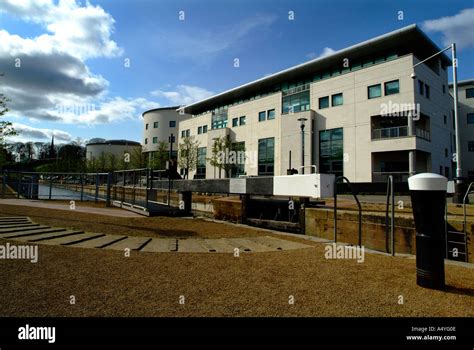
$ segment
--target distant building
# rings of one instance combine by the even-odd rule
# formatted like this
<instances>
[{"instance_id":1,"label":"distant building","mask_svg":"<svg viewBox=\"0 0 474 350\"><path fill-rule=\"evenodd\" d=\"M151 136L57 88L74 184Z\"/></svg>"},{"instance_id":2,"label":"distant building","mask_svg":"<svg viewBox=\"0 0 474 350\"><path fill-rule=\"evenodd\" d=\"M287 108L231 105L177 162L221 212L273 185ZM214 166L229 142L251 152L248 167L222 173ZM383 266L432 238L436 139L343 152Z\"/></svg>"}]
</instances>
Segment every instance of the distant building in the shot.
<instances>
[{"instance_id":1,"label":"distant building","mask_svg":"<svg viewBox=\"0 0 474 350\"><path fill-rule=\"evenodd\" d=\"M93 142L86 144L86 160L89 161L100 158L103 155L107 156L110 155L114 155L118 159L122 159L125 153L129 153L131 155L137 151L141 151L141 144L138 142L126 140L107 140L99 142Z\"/></svg>"},{"instance_id":2,"label":"distant building","mask_svg":"<svg viewBox=\"0 0 474 350\"><path fill-rule=\"evenodd\" d=\"M459 130L461 145L461 166L462 176L468 178L470 182L474 182L474 79L468 79L470 80L458 81L458 108ZM449 85L451 94L453 93L453 86L451 82ZM455 138L453 138L453 142L455 145Z\"/></svg>"}]
</instances>

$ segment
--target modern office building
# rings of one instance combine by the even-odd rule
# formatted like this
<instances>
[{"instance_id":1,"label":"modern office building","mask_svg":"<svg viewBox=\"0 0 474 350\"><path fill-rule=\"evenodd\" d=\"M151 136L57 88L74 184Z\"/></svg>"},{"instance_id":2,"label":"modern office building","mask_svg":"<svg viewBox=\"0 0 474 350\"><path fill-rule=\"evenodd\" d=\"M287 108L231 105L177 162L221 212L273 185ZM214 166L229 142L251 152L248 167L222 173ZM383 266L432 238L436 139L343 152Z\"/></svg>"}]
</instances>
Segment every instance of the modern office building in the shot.
<instances>
[{"instance_id":1,"label":"modern office building","mask_svg":"<svg viewBox=\"0 0 474 350\"><path fill-rule=\"evenodd\" d=\"M138 142L126 140L107 140L102 142L93 142L86 144L86 160L90 161L94 159L98 159L103 156L113 155L118 159L122 159L125 153L131 154L141 150L141 144Z\"/></svg>"},{"instance_id":2,"label":"modern office building","mask_svg":"<svg viewBox=\"0 0 474 350\"><path fill-rule=\"evenodd\" d=\"M459 127L459 132L461 148L461 167L463 177L468 178L469 182L474 182L474 79L468 79L470 80L458 81L458 105ZM451 82L449 86L452 95L453 86ZM452 142L456 142L454 138Z\"/></svg>"},{"instance_id":3,"label":"modern office building","mask_svg":"<svg viewBox=\"0 0 474 350\"><path fill-rule=\"evenodd\" d=\"M174 142L174 150L177 150L178 134L178 123L191 117L191 116L178 111L179 106L175 106L171 107L158 108L147 111L142 114L144 122L143 147L143 152L147 154L147 158L151 161L156 154L160 149L162 141L168 151L170 148L170 138L173 134ZM177 151L173 151L173 155L177 155Z\"/></svg>"},{"instance_id":4,"label":"modern office building","mask_svg":"<svg viewBox=\"0 0 474 350\"><path fill-rule=\"evenodd\" d=\"M180 111L186 114L178 124L178 137L194 136L199 143L197 168L188 178L213 178L244 175L250 176L285 175L289 168L297 168L302 165L316 165L318 172L343 175L353 182L366 182L385 181L388 174L393 174L398 181L405 181L410 174L427 171L440 172L451 178L453 146L452 99L449 93L447 68L452 62L445 54L438 55L423 64L413 67L418 62L436 53L440 50L415 24L403 28L338 51L328 56L312 60L182 107ZM170 108L144 112L145 123L151 128L155 119L148 119L148 113L167 121L177 117ZM230 146L223 156L212 151L217 139L226 139ZM226 169L211 165L217 155L221 161L234 164ZM145 148L153 144L152 135L145 131ZM161 137L166 140L171 130L167 129ZM231 150L240 150L237 155Z\"/></svg>"}]
</instances>

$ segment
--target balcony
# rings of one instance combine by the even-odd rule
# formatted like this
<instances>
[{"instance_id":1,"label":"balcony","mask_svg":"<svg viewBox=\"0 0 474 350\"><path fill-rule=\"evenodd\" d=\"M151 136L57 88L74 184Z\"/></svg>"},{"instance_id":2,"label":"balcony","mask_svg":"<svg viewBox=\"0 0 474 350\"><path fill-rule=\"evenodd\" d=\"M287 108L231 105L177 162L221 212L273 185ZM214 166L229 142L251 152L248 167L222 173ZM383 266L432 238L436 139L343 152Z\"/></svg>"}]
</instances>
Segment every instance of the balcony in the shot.
<instances>
[{"instance_id":1,"label":"balcony","mask_svg":"<svg viewBox=\"0 0 474 350\"><path fill-rule=\"evenodd\" d=\"M398 138L402 137L413 136L408 134L408 126L399 126L395 127L386 128L372 129L372 140L377 140L391 138ZM425 140L430 141L430 132L426 130L419 128L415 128L415 136Z\"/></svg>"}]
</instances>

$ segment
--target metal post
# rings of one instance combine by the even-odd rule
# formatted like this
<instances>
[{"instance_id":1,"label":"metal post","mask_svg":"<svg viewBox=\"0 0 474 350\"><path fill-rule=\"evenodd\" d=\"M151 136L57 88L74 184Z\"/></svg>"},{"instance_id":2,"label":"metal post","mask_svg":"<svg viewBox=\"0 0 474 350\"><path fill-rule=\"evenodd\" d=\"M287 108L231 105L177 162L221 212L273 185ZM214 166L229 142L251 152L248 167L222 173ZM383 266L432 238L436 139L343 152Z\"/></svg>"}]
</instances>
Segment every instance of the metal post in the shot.
<instances>
[{"instance_id":1,"label":"metal post","mask_svg":"<svg viewBox=\"0 0 474 350\"><path fill-rule=\"evenodd\" d=\"M80 199L81 203L83 201L84 185L84 181L83 174L81 174L80 177L81 192L80 193Z\"/></svg>"},{"instance_id":2,"label":"metal post","mask_svg":"<svg viewBox=\"0 0 474 350\"><path fill-rule=\"evenodd\" d=\"M456 48L456 44L454 43L451 45L452 53L453 81L453 88L454 110L455 127L456 149L456 176L458 181L462 181L461 179L462 175L461 160L461 143L459 135L459 130L458 107L458 102L457 79L457 67Z\"/></svg>"},{"instance_id":3,"label":"metal post","mask_svg":"<svg viewBox=\"0 0 474 350\"><path fill-rule=\"evenodd\" d=\"M20 198L21 186L21 174L19 171L17 174L17 198Z\"/></svg>"},{"instance_id":4,"label":"metal post","mask_svg":"<svg viewBox=\"0 0 474 350\"><path fill-rule=\"evenodd\" d=\"M171 133L170 140L170 149L168 167L168 206L171 206L171 163L173 147L174 137L173 133Z\"/></svg>"},{"instance_id":5,"label":"metal post","mask_svg":"<svg viewBox=\"0 0 474 350\"><path fill-rule=\"evenodd\" d=\"M109 172L107 176L107 181L106 198L106 206L109 207L111 203L111 188L113 172Z\"/></svg>"},{"instance_id":6,"label":"metal post","mask_svg":"<svg viewBox=\"0 0 474 350\"><path fill-rule=\"evenodd\" d=\"M95 196L95 200L96 204L98 202L99 188L99 173L96 173L96 179Z\"/></svg>"},{"instance_id":7,"label":"metal post","mask_svg":"<svg viewBox=\"0 0 474 350\"><path fill-rule=\"evenodd\" d=\"M52 198L52 177L50 174L49 189L49 194L48 199L51 200Z\"/></svg>"}]
</instances>

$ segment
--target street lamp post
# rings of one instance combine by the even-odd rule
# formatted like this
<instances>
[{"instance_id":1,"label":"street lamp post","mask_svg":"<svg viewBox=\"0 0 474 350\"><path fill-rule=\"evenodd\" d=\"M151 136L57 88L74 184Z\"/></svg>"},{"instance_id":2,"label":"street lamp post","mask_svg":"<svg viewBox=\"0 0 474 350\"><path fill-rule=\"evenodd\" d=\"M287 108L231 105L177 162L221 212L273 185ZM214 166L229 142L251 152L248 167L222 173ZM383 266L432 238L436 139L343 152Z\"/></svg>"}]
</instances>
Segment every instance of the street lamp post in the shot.
<instances>
[{"instance_id":1,"label":"street lamp post","mask_svg":"<svg viewBox=\"0 0 474 350\"><path fill-rule=\"evenodd\" d=\"M297 120L300 121L301 135L301 160L302 170L302 174L304 174L304 162L305 144L304 133L305 125L305 121L307 121L307 118L302 117Z\"/></svg>"},{"instance_id":2,"label":"street lamp post","mask_svg":"<svg viewBox=\"0 0 474 350\"><path fill-rule=\"evenodd\" d=\"M458 101L457 80L457 67L456 48L456 44L452 43L451 45L414 65L413 68L446 51L451 50L452 57L453 77L453 89L454 111L455 130L456 152L455 160L456 164L456 181L455 192L453 196L453 203L462 203L463 198L464 194L464 184L462 176L461 157L461 143L459 133ZM416 79L416 75L413 72L412 77Z\"/></svg>"}]
</instances>

